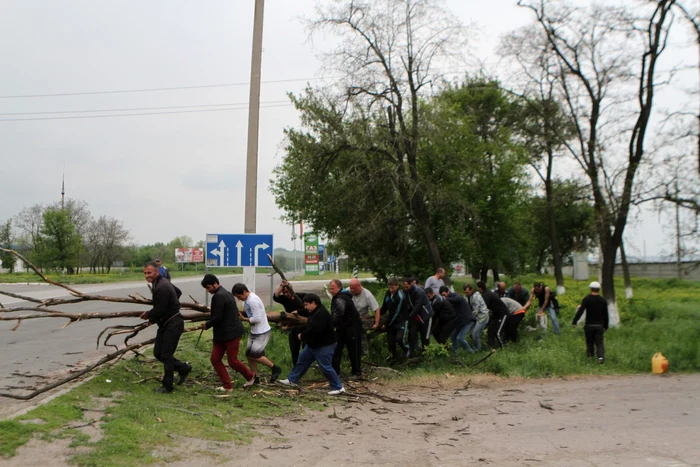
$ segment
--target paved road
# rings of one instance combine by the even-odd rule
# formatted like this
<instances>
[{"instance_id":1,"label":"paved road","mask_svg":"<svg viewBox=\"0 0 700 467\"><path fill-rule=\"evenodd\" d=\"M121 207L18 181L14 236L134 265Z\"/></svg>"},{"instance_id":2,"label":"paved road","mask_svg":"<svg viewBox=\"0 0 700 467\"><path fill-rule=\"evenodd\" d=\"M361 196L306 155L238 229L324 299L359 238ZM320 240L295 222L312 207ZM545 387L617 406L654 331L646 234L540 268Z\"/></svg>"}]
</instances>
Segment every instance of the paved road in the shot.
<instances>
[{"instance_id":1,"label":"paved road","mask_svg":"<svg viewBox=\"0 0 700 467\"><path fill-rule=\"evenodd\" d=\"M106 321L93 320L74 323L67 327L65 320L48 318L24 321L15 332L10 329L16 325L15 321L0 321L0 351L2 355L0 362L0 391L4 392L15 387L42 386L43 378L26 375L54 375L67 372L71 366L83 361L98 358L111 350L103 348L96 349L96 337L108 325L141 323L139 318L113 319ZM149 297L150 293L145 281L108 284L93 284L74 287L82 292L94 294L124 297L136 293ZM149 307L101 302L87 302L74 305L56 307L60 310L72 312L103 312L147 310ZM63 289L42 285L2 285L0 290L42 299L69 295ZM182 301L190 301L189 295L203 303L206 295L200 284L201 277L188 277L172 280L183 292ZM266 304L270 301L270 279L264 274L257 274L256 291ZM321 291L326 280L297 283L296 288L301 291ZM234 283L242 280L242 275L220 276L221 283L229 290ZM17 299L0 295L0 301L6 308L28 303ZM154 336L156 329L152 327L139 334L140 340L145 340ZM274 276L274 288L279 284L279 276ZM7 403L8 399L0 398L0 406ZM115 339L116 344L124 339Z\"/></svg>"}]
</instances>

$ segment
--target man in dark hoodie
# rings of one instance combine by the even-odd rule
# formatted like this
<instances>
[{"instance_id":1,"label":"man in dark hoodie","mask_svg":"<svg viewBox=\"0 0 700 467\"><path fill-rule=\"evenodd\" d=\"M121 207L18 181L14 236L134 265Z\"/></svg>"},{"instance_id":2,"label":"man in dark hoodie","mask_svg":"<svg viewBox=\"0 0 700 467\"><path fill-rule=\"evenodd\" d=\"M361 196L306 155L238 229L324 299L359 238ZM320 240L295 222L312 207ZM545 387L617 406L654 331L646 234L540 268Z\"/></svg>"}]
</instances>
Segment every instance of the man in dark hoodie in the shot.
<instances>
[{"instance_id":1,"label":"man in dark hoodie","mask_svg":"<svg viewBox=\"0 0 700 467\"><path fill-rule=\"evenodd\" d=\"M471 353L474 351L466 340L466 334L474 325L476 321L472 308L466 299L460 295L451 291L446 286L440 288L440 295L450 303L455 311L456 318L452 332L450 336L453 352L456 352L460 346Z\"/></svg>"},{"instance_id":2,"label":"man in dark hoodie","mask_svg":"<svg viewBox=\"0 0 700 467\"><path fill-rule=\"evenodd\" d=\"M140 318L159 325L153 350L154 357L164 364L164 375L162 381L162 387L156 389L155 392L168 393L173 392L174 371L178 371L179 377L178 384L183 384L192 369L190 365L175 358L174 354L181 335L184 331L184 320L180 312L179 296L176 288L166 279L161 276L159 269L155 262L148 262L144 267L144 277L151 285L153 309L143 313Z\"/></svg>"},{"instance_id":3,"label":"man in dark hoodie","mask_svg":"<svg viewBox=\"0 0 700 467\"><path fill-rule=\"evenodd\" d=\"M333 367L336 373L340 376L340 367L342 359L342 351L347 346L351 367L352 375L356 377L362 377L361 366L361 340L362 325L360 316L353 302L352 297L349 293L343 292L342 281L335 279L330 282L328 290L332 297L331 306L331 311L335 328L337 345L333 357Z\"/></svg>"},{"instance_id":4,"label":"man in dark hoodie","mask_svg":"<svg viewBox=\"0 0 700 467\"><path fill-rule=\"evenodd\" d=\"M502 346L502 335L503 329L508 312L506 305L501 300L496 293L486 289L486 284L482 281L478 281L477 286L491 315L489 322L487 334L489 347L495 348L498 345Z\"/></svg>"},{"instance_id":5,"label":"man in dark hoodie","mask_svg":"<svg viewBox=\"0 0 700 467\"><path fill-rule=\"evenodd\" d=\"M600 283L594 281L589 286L591 293L584 298L577 310L573 322L574 328L585 311L586 315L584 330L587 348L587 354L590 358L594 356L594 346L595 346L599 363L603 364L605 360L604 349L604 332L609 328L609 314L607 301L600 294Z\"/></svg>"},{"instance_id":6,"label":"man in dark hoodie","mask_svg":"<svg viewBox=\"0 0 700 467\"><path fill-rule=\"evenodd\" d=\"M282 304L286 313L293 314L308 318L309 316L304 307L302 300L306 293L295 293L288 281L283 280L273 295L273 300L278 303ZM288 328L284 326L281 330L289 332L289 344L293 365L296 365L301 347L302 343L299 341L297 336L304 330L306 324L295 326Z\"/></svg>"},{"instance_id":7,"label":"man in dark hoodie","mask_svg":"<svg viewBox=\"0 0 700 467\"><path fill-rule=\"evenodd\" d=\"M456 314L450 302L431 288L428 287L424 289L427 297L430 301L433 312L433 335L439 344L445 344L448 340L457 324L456 319Z\"/></svg>"},{"instance_id":8,"label":"man in dark hoodie","mask_svg":"<svg viewBox=\"0 0 700 467\"><path fill-rule=\"evenodd\" d=\"M238 359L240 341L245 331L240 318L238 309L233 295L223 287L221 287L218 278L212 274L206 274L200 284L212 295L211 310L211 318L201 327L206 330L213 327L213 345L210 360L223 385L216 390L231 392L233 388L230 376L222 361L224 353L226 354L229 365L233 370L239 372L245 379L247 383L252 384L256 375Z\"/></svg>"},{"instance_id":9,"label":"man in dark hoodie","mask_svg":"<svg viewBox=\"0 0 700 467\"><path fill-rule=\"evenodd\" d=\"M407 323L406 321L408 313L407 301L405 299L403 291L399 289L399 284L396 278L390 278L387 284L388 288L383 299L380 311L382 319L382 329L387 330L387 340L389 351L394 361L398 360L405 355L408 350L407 337ZM397 343L403 351L401 355L397 352Z\"/></svg>"},{"instance_id":10,"label":"man in dark hoodie","mask_svg":"<svg viewBox=\"0 0 700 467\"><path fill-rule=\"evenodd\" d=\"M333 366L332 362L336 346L336 336L331 315L321 302L320 298L315 294L304 295L304 305L310 316L306 327L297 337L306 344L299 356L299 360L292 370L287 379L279 380L280 384L289 386L297 385L303 376L314 361L318 363L320 370L329 382L330 390L329 395L338 395L346 392Z\"/></svg>"},{"instance_id":11,"label":"man in dark hoodie","mask_svg":"<svg viewBox=\"0 0 700 467\"><path fill-rule=\"evenodd\" d=\"M409 309L408 321L410 354L414 354L419 351L418 340L419 335L424 349L429 345L429 340L433 314L430 302L422 288L414 283L414 279L407 277L402 279L402 285Z\"/></svg>"}]
</instances>

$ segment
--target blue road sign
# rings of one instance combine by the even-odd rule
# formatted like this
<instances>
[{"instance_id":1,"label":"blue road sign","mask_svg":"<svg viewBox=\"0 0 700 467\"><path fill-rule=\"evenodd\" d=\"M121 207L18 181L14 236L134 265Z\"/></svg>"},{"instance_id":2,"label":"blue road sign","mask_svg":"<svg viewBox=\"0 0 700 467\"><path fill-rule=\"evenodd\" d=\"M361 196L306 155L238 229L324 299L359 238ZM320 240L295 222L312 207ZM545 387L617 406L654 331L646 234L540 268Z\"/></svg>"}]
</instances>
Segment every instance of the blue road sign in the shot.
<instances>
[{"instance_id":1,"label":"blue road sign","mask_svg":"<svg viewBox=\"0 0 700 467\"><path fill-rule=\"evenodd\" d=\"M206 239L206 265L210 267L244 267L248 266L261 267L270 267L271 265L267 256L268 252L271 256L274 250L272 234L207 234Z\"/></svg>"},{"instance_id":2,"label":"blue road sign","mask_svg":"<svg viewBox=\"0 0 700 467\"><path fill-rule=\"evenodd\" d=\"M331 262L335 262L336 258L334 255L330 255L328 258L328 262L330 263Z\"/></svg>"}]
</instances>

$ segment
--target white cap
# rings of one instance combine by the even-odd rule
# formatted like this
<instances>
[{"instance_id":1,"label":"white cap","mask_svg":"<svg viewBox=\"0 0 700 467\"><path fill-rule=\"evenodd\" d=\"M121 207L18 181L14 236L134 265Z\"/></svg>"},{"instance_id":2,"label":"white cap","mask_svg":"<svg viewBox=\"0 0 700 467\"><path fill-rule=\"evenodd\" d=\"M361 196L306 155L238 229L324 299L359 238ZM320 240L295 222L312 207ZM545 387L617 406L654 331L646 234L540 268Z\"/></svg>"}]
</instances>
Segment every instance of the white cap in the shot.
<instances>
[{"instance_id":1,"label":"white cap","mask_svg":"<svg viewBox=\"0 0 700 467\"><path fill-rule=\"evenodd\" d=\"M595 281L593 282L591 282L589 286L590 289L600 289L601 287L599 282Z\"/></svg>"}]
</instances>

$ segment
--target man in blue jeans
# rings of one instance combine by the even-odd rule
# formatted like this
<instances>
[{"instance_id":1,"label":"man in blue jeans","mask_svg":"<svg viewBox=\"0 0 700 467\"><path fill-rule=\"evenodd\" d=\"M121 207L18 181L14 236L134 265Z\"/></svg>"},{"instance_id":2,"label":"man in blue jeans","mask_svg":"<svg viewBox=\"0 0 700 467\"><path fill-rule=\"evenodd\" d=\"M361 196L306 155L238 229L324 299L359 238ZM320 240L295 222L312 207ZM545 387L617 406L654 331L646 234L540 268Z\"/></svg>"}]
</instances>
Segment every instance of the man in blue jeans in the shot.
<instances>
[{"instance_id":1,"label":"man in blue jeans","mask_svg":"<svg viewBox=\"0 0 700 467\"><path fill-rule=\"evenodd\" d=\"M472 321L473 325L472 336L474 340L475 348L476 352L481 350L481 336L489 321L489 311L481 295L472 284L466 284L464 287L465 294L468 298L468 302L472 308L475 321ZM465 335L469 331L469 327L465 332Z\"/></svg>"},{"instance_id":2,"label":"man in blue jeans","mask_svg":"<svg viewBox=\"0 0 700 467\"><path fill-rule=\"evenodd\" d=\"M531 294L532 297L537 297L538 301L539 309L537 313L537 318L538 326L546 330L547 325L545 312L548 313L552 323L555 334L560 334L560 328L557 317L559 306L555 292L551 291L549 287L540 282L535 282Z\"/></svg>"},{"instance_id":3,"label":"man in blue jeans","mask_svg":"<svg viewBox=\"0 0 700 467\"><path fill-rule=\"evenodd\" d=\"M329 395L338 395L345 392L341 382L332 364L332 360L336 346L336 340L333 320L329 312L323 305L319 297L315 294L309 293L304 296L303 300L305 309L310 313L307 326L297 337L306 344L304 348L299 355L298 360L287 379L278 381L281 385L296 386L312 364L316 361L321 371L329 382L330 390Z\"/></svg>"}]
</instances>

